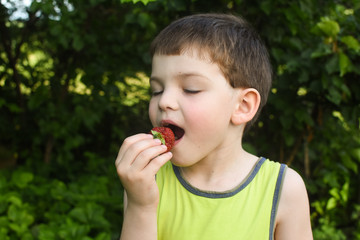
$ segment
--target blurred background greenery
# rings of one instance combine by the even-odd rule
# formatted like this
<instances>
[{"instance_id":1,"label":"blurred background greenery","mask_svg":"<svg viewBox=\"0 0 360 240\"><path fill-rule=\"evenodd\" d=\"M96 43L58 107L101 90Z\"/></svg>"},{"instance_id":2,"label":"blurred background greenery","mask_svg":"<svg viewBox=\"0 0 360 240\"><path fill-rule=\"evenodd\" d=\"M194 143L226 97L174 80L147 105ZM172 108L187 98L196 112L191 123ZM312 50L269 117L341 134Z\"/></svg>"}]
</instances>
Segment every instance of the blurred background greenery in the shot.
<instances>
[{"instance_id":1,"label":"blurred background greenery","mask_svg":"<svg viewBox=\"0 0 360 240\"><path fill-rule=\"evenodd\" d=\"M182 16L202 12L222 12L242 15L252 23L264 40L269 50L274 70L274 81L268 103L260 119L245 137L245 146L249 151L288 164L303 176L309 192L314 239L360 239L360 77L360 0L122 0L35 0L31 1L1 0L0 9L0 239L65 239L98 240L117 239L120 233L122 218L122 188L115 171L114 162L118 150L125 137L138 132L146 132L151 127L147 116L147 106L149 98L148 81L150 70L149 44L155 35L170 22Z\"/></svg>"}]
</instances>

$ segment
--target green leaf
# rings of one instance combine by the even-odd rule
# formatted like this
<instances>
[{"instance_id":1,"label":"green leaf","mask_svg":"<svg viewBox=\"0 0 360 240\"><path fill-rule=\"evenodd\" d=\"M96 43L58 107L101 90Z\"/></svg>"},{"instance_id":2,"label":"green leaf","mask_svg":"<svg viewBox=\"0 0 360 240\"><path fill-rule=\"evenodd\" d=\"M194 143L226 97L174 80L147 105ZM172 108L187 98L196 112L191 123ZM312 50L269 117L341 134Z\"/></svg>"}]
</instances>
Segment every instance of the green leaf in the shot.
<instances>
[{"instance_id":1,"label":"green leaf","mask_svg":"<svg viewBox=\"0 0 360 240\"><path fill-rule=\"evenodd\" d=\"M40 240L55 240L56 238L55 230L50 227L46 225L40 225L38 229L39 229L38 238Z\"/></svg>"},{"instance_id":2,"label":"green leaf","mask_svg":"<svg viewBox=\"0 0 360 240\"><path fill-rule=\"evenodd\" d=\"M339 55L339 64L340 72L340 76L344 76L346 73L351 71L351 62L347 55L342 52L340 52Z\"/></svg>"},{"instance_id":3,"label":"green leaf","mask_svg":"<svg viewBox=\"0 0 360 240\"><path fill-rule=\"evenodd\" d=\"M327 99L337 105L341 104L342 96L338 89L334 87L330 87L328 90L329 92L327 96L326 94Z\"/></svg>"},{"instance_id":4,"label":"green leaf","mask_svg":"<svg viewBox=\"0 0 360 240\"><path fill-rule=\"evenodd\" d=\"M146 5L150 2L154 2L157 0L120 0L121 3L125 3L132 2L134 4L139 3L137 2L141 2L145 5Z\"/></svg>"},{"instance_id":5,"label":"green leaf","mask_svg":"<svg viewBox=\"0 0 360 240\"><path fill-rule=\"evenodd\" d=\"M340 41L347 45L349 48L355 50L357 52L359 52L360 50L360 45L359 41L352 36L348 35L349 36L345 36L340 39Z\"/></svg>"},{"instance_id":6,"label":"green leaf","mask_svg":"<svg viewBox=\"0 0 360 240\"><path fill-rule=\"evenodd\" d=\"M165 140L162 135L162 134L156 131L152 130L151 131L152 135L153 134L154 139L159 139L163 145L167 144L165 142Z\"/></svg>"},{"instance_id":7,"label":"green leaf","mask_svg":"<svg viewBox=\"0 0 360 240\"><path fill-rule=\"evenodd\" d=\"M13 113L18 113L22 112L21 106L20 108L17 104L12 103L8 103L7 106L9 110Z\"/></svg>"},{"instance_id":8,"label":"green leaf","mask_svg":"<svg viewBox=\"0 0 360 240\"><path fill-rule=\"evenodd\" d=\"M22 205L22 201L20 197L19 199L19 197L14 195L9 195L11 196L7 196L7 201L12 204L18 206Z\"/></svg>"},{"instance_id":9,"label":"green leaf","mask_svg":"<svg viewBox=\"0 0 360 240\"><path fill-rule=\"evenodd\" d=\"M30 229L27 229L26 232L24 232L21 236L21 240L34 240L34 238L31 232L30 233Z\"/></svg>"},{"instance_id":10,"label":"green leaf","mask_svg":"<svg viewBox=\"0 0 360 240\"><path fill-rule=\"evenodd\" d=\"M324 213L324 211L322 202L318 201L314 201L316 202L312 202L311 205L315 210L315 211L321 215L325 214Z\"/></svg>"},{"instance_id":11,"label":"green leaf","mask_svg":"<svg viewBox=\"0 0 360 240\"><path fill-rule=\"evenodd\" d=\"M28 183L30 183L33 179L34 178L33 174L29 172L15 171L12 176L12 181L16 186L20 188L24 188L27 187Z\"/></svg>"},{"instance_id":12,"label":"green leaf","mask_svg":"<svg viewBox=\"0 0 360 240\"><path fill-rule=\"evenodd\" d=\"M332 188L329 192L331 196L333 196L336 200L340 200L339 190L336 188Z\"/></svg>"},{"instance_id":13,"label":"green leaf","mask_svg":"<svg viewBox=\"0 0 360 240\"><path fill-rule=\"evenodd\" d=\"M0 108L4 105L6 105L6 100L4 98L0 98Z\"/></svg>"},{"instance_id":14,"label":"green leaf","mask_svg":"<svg viewBox=\"0 0 360 240\"><path fill-rule=\"evenodd\" d=\"M90 202L86 204L87 205L77 207L72 210L69 215L75 219L85 224L93 225L98 227L105 228L109 225L107 221L107 220L103 217L104 211L103 207L95 203Z\"/></svg>"},{"instance_id":15,"label":"green leaf","mask_svg":"<svg viewBox=\"0 0 360 240\"><path fill-rule=\"evenodd\" d=\"M332 55L332 51L329 45L322 43L311 53L311 58L316 58L330 55L331 53Z\"/></svg>"},{"instance_id":16,"label":"green leaf","mask_svg":"<svg viewBox=\"0 0 360 240\"><path fill-rule=\"evenodd\" d=\"M53 187L50 192L52 197L57 200L61 200L66 196L68 189L67 191L67 186L63 182L56 180L53 183Z\"/></svg>"},{"instance_id":17,"label":"green leaf","mask_svg":"<svg viewBox=\"0 0 360 240\"><path fill-rule=\"evenodd\" d=\"M91 239L87 237L87 235L90 231L91 230L89 225L81 225L73 221L69 218L66 218L64 223L62 224L61 225L57 235L59 235L61 239Z\"/></svg>"},{"instance_id":18,"label":"green leaf","mask_svg":"<svg viewBox=\"0 0 360 240\"><path fill-rule=\"evenodd\" d=\"M85 210L85 209L79 207L74 209L70 212L70 216L74 217L74 218L83 223L87 223L88 221L87 216Z\"/></svg>"},{"instance_id":19,"label":"green leaf","mask_svg":"<svg viewBox=\"0 0 360 240\"><path fill-rule=\"evenodd\" d=\"M348 202L349 196L349 182L345 182L341 190L340 189L340 193L342 201L346 202L344 203Z\"/></svg>"},{"instance_id":20,"label":"green leaf","mask_svg":"<svg viewBox=\"0 0 360 240\"><path fill-rule=\"evenodd\" d=\"M332 198L329 199L327 203L326 208L328 210L334 209L335 208L337 204L337 200L336 199L332 197Z\"/></svg>"},{"instance_id":21,"label":"green leaf","mask_svg":"<svg viewBox=\"0 0 360 240\"><path fill-rule=\"evenodd\" d=\"M342 161L345 166L346 167L351 170L355 173L357 174L358 172L358 167L357 163L353 161L351 157L349 155L346 155L342 156Z\"/></svg>"},{"instance_id":22,"label":"green leaf","mask_svg":"<svg viewBox=\"0 0 360 240\"><path fill-rule=\"evenodd\" d=\"M10 240L10 237L8 235L8 229L4 228L0 228L0 239L5 240Z\"/></svg>"},{"instance_id":23,"label":"green leaf","mask_svg":"<svg viewBox=\"0 0 360 240\"><path fill-rule=\"evenodd\" d=\"M355 148L357 149L353 149L352 154L355 159L357 159L358 162L360 162L360 148Z\"/></svg>"},{"instance_id":24,"label":"green leaf","mask_svg":"<svg viewBox=\"0 0 360 240\"><path fill-rule=\"evenodd\" d=\"M336 21L328 19L329 18L323 18L320 23L319 21L316 25L322 32L328 36L332 37L336 37L337 35L340 31L340 27L338 23Z\"/></svg>"},{"instance_id":25,"label":"green leaf","mask_svg":"<svg viewBox=\"0 0 360 240\"><path fill-rule=\"evenodd\" d=\"M26 227L30 225L34 222L34 218L27 210L28 206L26 205L19 206L11 205L8 210L7 215L10 221L11 220L19 229L17 230L21 230L24 228L28 228Z\"/></svg>"},{"instance_id":26,"label":"green leaf","mask_svg":"<svg viewBox=\"0 0 360 240\"><path fill-rule=\"evenodd\" d=\"M1 216L0 219L0 229L4 227L8 227L7 226L9 223L9 221L7 217L5 216Z\"/></svg>"},{"instance_id":27,"label":"green leaf","mask_svg":"<svg viewBox=\"0 0 360 240\"><path fill-rule=\"evenodd\" d=\"M96 240L110 240L111 239L111 235L108 233L103 233L105 232L98 234L95 239Z\"/></svg>"},{"instance_id":28,"label":"green leaf","mask_svg":"<svg viewBox=\"0 0 360 240\"><path fill-rule=\"evenodd\" d=\"M331 74L337 71L338 71L339 67L339 59L338 55L335 55L335 54L326 62L325 66L325 70L326 68L327 73Z\"/></svg>"},{"instance_id":29,"label":"green leaf","mask_svg":"<svg viewBox=\"0 0 360 240\"><path fill-rule=\"evenodd\" d=\"M146 13L140 13L138 16L138 20L137 22L143 27L144 27L148 26L151 21L150 15Z\"/></svg>"}]
</instances>

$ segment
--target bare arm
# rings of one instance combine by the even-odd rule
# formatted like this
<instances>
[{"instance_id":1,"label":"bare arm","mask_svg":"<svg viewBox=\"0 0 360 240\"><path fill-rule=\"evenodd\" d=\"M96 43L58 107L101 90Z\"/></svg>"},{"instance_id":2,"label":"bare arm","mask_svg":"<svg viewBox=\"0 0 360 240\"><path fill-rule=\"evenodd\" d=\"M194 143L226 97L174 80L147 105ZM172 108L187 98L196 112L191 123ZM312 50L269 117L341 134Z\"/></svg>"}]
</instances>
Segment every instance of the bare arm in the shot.
<instances>
[{"instance_id":1,"label":"bare arm","mask_svg":"<svg viewBox=\"0 0 360 240\"><path fill-rule=\"evenodd\" d=\"M121 235L120 240L124 240L128 239L135 240L149 239L147 240L157 239L157 223L156 208L154 209L149 208L149 209L138 207L132 207L128 208L127 204L127 200L126 192L124 192L124 217Z\"/></svg>"},{"instance_id":2,"label":"bare arm","mask_svg":"<svg viewBox=\"0 0 360 240\"><path fill-rule=\"evenodd\" d=\"M276 219L275 238L277 240L285 240L289 239L296 240L313 240L310 218L309 202L307 193L304 182L299 174L293 170L289 168L286 172L279 204L278 211Z\"/></svg>"},{"instance_id":3,"label":"bare arm","mask_svg":"<svg viewBox=\"0 0 360 240\"><path fill-rule=\"evenodd\" d=\"M152 136L148 134L139 134L127 138L122 145L115 163L119 177L125 190L124 199L124 218L121 236L121 240L157 240L157 208L159 197L158 188L155 181L155 176L159 169L172 157L171 153L164 153L166 149L159 141L152 139Z\"/></svg>"}]
</instances>

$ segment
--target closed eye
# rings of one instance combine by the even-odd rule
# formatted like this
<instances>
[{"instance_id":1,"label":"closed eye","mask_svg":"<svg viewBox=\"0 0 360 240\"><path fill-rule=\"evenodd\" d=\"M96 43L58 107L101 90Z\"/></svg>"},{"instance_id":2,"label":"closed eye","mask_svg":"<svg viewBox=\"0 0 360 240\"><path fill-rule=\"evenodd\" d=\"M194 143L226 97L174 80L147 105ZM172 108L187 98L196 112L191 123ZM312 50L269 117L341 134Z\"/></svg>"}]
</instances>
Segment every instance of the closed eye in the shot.
<instances>
[{"instance_id":1,"label":"closed eye","mask_svg":"<svg viewBox=\"0 0 360 240\"><path fill-rule=\"evenodd\" d=\"M196 90L184 89L184 92L188 94L196 94L202 91L199 90Z\"/></svg>"},{"instance_id":2,"label":"closed eye","mask_svg":"<svg viewBox=\"0 0 360 240\"><path fill-rule=\"evenodd\" d=\"M163 93L163 91L153 91L152 94L152 96L157 96Z\"/></svg>"}]
</instances>

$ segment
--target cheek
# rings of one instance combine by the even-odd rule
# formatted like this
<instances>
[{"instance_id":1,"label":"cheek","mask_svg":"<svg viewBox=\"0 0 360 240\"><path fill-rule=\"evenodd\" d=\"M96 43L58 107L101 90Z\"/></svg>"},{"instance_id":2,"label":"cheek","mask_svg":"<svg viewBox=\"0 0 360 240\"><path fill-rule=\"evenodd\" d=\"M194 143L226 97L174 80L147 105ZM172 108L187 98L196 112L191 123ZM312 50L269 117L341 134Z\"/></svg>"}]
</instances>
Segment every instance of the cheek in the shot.
<instances>
[{"instance_id":1,"label":"cheek","mask_svg":"<svg viewBox=\"0 0 360 240\"><path fill-rule=\"evenodd\" d=\"M156 123L157 109L157 105L154 100L150 100L148 111L149 117L151 122L154 127Z\"/></svg>"},{"instance_id":2,"label":"cheek","mask_svg":"<svg viewBox=\"0 0 360 240\"><path fill-rule=\"evenodd\" d=\"M223 106L216 102L208 99L208 101L203 102L199 104L189 104L187 113L186 114L186 121L189 125L191 122L191 127L193 131L199 132L203 133L200 135L208 135L210 130L212 133L216 128L221 128L227 125L229 118L227 112L228 111L224 111L224 106Z\"/></svg>"}]
</instances>

